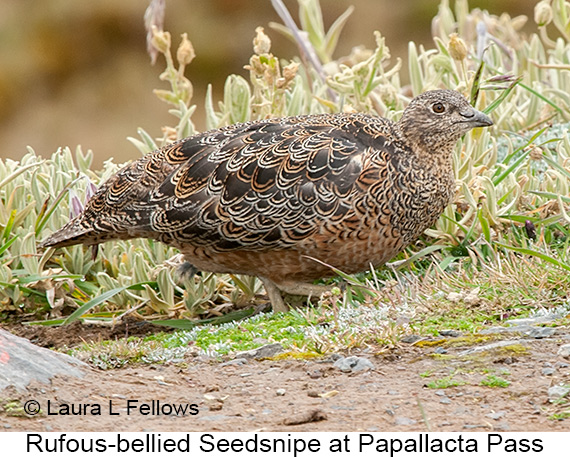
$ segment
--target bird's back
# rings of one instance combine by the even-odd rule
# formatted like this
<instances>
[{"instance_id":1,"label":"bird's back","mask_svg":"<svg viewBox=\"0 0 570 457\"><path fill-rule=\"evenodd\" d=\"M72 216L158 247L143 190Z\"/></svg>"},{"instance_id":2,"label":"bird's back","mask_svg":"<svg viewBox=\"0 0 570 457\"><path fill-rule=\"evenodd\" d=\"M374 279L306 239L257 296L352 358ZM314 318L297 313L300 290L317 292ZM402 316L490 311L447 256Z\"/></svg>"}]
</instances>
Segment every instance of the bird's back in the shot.
<instances>
[{"instance_id":1,"label":"bird's back","mask_svg":"<svg viewBox=\"0 0 570 457\"><path fill-rule=\"evenodd\" d=\"M239 124L203 133L170 145L149 154L124 168L102 185L80 216L44 242L43 246L61 246L80 243L96 244L110 239L144 237L156 239L177 247L200 269L267 276L268 264L281 275L299 279L314 279L331 273L331 269L308 256L349 272L359 271L386 262L434 222L450 199L450 170L426 170L418 167L413 154L402 140L396 124L382 118L361 114L324 114L261 121Z\"/></svg>"}]
</instances>

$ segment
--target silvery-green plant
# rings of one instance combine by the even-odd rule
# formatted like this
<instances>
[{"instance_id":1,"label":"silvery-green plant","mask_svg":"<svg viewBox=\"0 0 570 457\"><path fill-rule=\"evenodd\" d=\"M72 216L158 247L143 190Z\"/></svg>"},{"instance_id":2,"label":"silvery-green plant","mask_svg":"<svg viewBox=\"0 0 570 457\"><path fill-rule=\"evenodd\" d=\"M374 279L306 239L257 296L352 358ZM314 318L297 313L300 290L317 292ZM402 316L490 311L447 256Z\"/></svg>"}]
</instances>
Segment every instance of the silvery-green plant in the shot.
<instances>
[{"instance_id":1,"label":"silvery-green plant","mask_svg":"<svg viewBox=\"0 0 570 457\"><path fill-rule=\"evenodd\" d=\"M216 103L210 86L204 103L208 129L265 117L358 110L397 119L408 101L419 92L441 86L462 91L477 107L494 116L495 128L470 133L456 146L454 158L457 184L456 198L424 240L429 246L410 258L415 259L426 253L464 248L475 261L480 255L496 256L505 243L509 244L513 224L522 227L528 219L538 227L540 236L533 251L539 254L539 243L549 239L549 229L569 225L570 179L570 141L567 134L570 117L570 47L568 35L568 1L538 2L535 12L537 31L526 38L521 31L525 17L494 16L482 10L470 10L466 0L457 0L452 10L448 0L442 0L432 27L434 44L432 48L409 43L407 63L409 85L402 73L405 59L393 58L382 34L374 31L375 49L354 48L349 56L334 57L339 34L350 15L350 8L326 31L318 0L299 0L299 27L280 0L272 1L285 25L273 26L298 43L301 56L286 60L272 54L270 37L259 27L253 35L253 53L247 65L248 75L228 75L221 100ZM198 316L214 308L219 313L251 299L262 290L258 280L236 276L207 274L180 282L170 261L178 251L148 239L102 244L97 257L81 246L36 252L36 242L63 225L82 208L96 186L116 172L119 166L109 159L98 172L91 168L92 153L62 148L45 160L30 150L20 161L4 160L0 162L0 311L20 308L43 317L58 317L64 306L78 307L73 320L97 305L107 303L98 318L112 318L130 310L146 317ZM173 53L170 33L151 27L151 41L167 67L160 78L171 87L154 92L169 105L175 124L164 128L160 139L141 129L131 141L143 154L195 132L193 86L183 73L195 55L186 33ZM344 278L352 286L343 297L344 304L375 302L381 282L374 274L371 279ZM442 267L453 264L456 254L440 257ZM545 30L553 22L555 30Z\"/></svg>"}]
</instances>

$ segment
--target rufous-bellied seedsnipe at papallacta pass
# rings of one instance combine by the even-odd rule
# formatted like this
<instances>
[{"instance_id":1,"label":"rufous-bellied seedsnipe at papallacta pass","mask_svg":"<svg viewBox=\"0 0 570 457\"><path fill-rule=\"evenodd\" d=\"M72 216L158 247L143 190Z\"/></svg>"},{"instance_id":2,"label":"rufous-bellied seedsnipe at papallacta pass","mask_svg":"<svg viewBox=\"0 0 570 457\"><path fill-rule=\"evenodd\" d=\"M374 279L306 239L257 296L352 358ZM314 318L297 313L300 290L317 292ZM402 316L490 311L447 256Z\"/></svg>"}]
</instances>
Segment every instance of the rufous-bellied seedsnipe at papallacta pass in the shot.
<instances>
[{"instance_id":1,"label":"rufous-bellied seedsnipe at papallacta pass","mask_svg":"<svg viewBox=\"0 0 570 457\"><path fill-rule=\"evenodd\" d=\"M312 281L335 274L331 267L353 274L386 263L433 224L451 201L455 188L451 153L459 138L472 128L493 125L488 116L472 108L460 93L449 90L433 90L413 98L398 122L362 113L319 114L254 121L207 131L165 146L124 167L104 183L88 202L83 212L42 242L39 247L62 247L77 244L94 245L116 239L151 238L178 248L195 268L209 272L254 275L262 280L275 312L288 310L280 293L307 295L321 292L323 286L311 285Z\"/></svg>"}]
</instances>

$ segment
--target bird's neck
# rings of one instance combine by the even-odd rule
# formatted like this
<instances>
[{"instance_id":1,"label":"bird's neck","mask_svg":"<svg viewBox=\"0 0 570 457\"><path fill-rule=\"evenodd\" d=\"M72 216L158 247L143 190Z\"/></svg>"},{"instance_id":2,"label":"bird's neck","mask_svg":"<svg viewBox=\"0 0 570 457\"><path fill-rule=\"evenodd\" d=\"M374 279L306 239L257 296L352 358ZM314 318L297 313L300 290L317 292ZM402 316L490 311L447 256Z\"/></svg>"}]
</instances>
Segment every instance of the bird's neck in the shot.
<instances>
[{"instance_id":1,"label":"bird's neck","mask_svg":"<svg viewBox=\"0 0 570 457\"><path fill-rule=\"evenodd\" d=\"M452 138L444 139L433 135L428 132L415 131L413 132L400 132L401 141L407 146L408 153L414 156L414 162L420 167L426 170L435 169L452 173L453 155L453 150L457 141L460 138Z\"/></svg>"}]
</instances>

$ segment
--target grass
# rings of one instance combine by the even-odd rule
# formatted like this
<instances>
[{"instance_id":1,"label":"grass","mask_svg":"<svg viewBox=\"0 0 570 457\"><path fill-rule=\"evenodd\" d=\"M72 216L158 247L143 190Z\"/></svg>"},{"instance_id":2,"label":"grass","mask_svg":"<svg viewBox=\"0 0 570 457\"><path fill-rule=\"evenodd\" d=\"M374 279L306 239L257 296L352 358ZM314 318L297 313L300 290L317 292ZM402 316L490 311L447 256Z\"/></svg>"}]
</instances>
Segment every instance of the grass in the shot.
<instances>
[{"instance_id":1,"label":"grass","mask_svg":"<svg viewBox=\"0 0 570 457\"><path fill-rule=\"evenodd\" d=\"M483 386L495 388L496 387L504 388L508 387L511 383L511 382L499 376L494 375L490 374L491 375L488 375L482 380L480 384Z\"/></svg>"},{"instance_id":2,"label":"grass","mask_svg":"<svg viewBox=\"0 0 570 457\"><path fill-rule=\"evenodd\" d=\"M467 384L465 381L454 379L452 375L434 380L427 383L426 386L431 389L443 389L460 386Z\"/></svg>"},{"instance_id":3,"label":"grass","mask_svg":"<svg viewBox=\"0 0 570 457\"><path fill-rule=\"evenodd\" d=\"M458 191L453 202L433 227L416 243L399 255L388 268L332 280L340 285L338 292L299 310L283 315L260 315L245 320L265 300L260 280L236 275L199 274L189 282L176 277L177 250L146 239L102 244L95 260L89 250L78 246L38 253L35 244L81 210L96 186L117 171L118 165L108 160L100 171L91 168L93 152L64 147L43 159L30 149L20 161L0 160L0 320L23 320L45 325L61 325L77 320L113 323L128 314L181 329L174 334L107 344L98 354L95 346L82 347L93 353L94 363L110 367L132 362L178 359L188 343L216 357L277 340L294 354L321 354L361 347L396 348L402 335L437 336L442 329L455 329L470 337L486 327L500 325L506 320L554 310L568 314L570 251L570 138L570 98L567 94L570 45L565 28L555 21L548 29L541 23L528 38L519 34L517 20L486 15L495 35L484 52L477 48L476 34L470 29L482 12L470 11L466 1L459 1L455 10L442 0L434 28L434 48L425 48L410 42L408 60L392 57L386 40L376 31L374 50L356 52L342 59L335 56L335 47L350 10L326 31L318 0L299 1L301 28L307 31L309 40L298 43L302 49L314 49L318 60L284 59L272 54L268 32L255 30L253 52L245 75L228 75L221 100L214 100L210 87L204 108L208 128L272 116L357 110L397 119L412 95L440 86L459 90L494 118L494 128L470 132L458 143L453 156ZM167 104L175 122L158 138L141 129L129 140L142 154L197 131L191 118L197 109L185 70L192 62L194 52L186 34L176 47L170 33L155 31L153 41L166 67L161 79L167 86L155 92ZM456 31L470 52L459 54L449 36ZM295 41L291 23L274 28ZM401 69L407 64L411 84L406 87ZM564 325L569 321L563 317L547 325ZM276 2L280 16L286 17L283 4ZM472 338L459 343L474 344L478 338Z\"/></svg>"}]
</instances>

